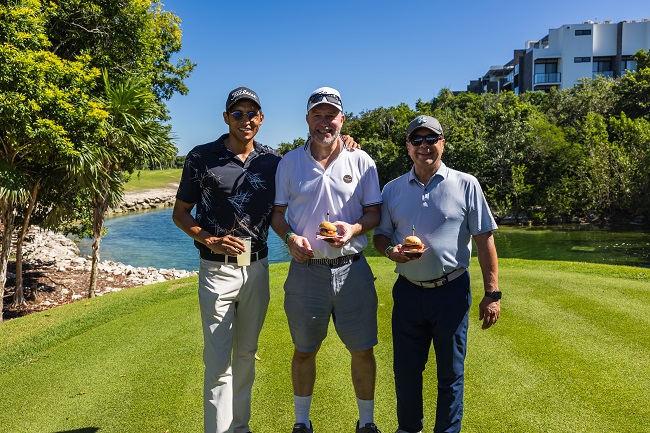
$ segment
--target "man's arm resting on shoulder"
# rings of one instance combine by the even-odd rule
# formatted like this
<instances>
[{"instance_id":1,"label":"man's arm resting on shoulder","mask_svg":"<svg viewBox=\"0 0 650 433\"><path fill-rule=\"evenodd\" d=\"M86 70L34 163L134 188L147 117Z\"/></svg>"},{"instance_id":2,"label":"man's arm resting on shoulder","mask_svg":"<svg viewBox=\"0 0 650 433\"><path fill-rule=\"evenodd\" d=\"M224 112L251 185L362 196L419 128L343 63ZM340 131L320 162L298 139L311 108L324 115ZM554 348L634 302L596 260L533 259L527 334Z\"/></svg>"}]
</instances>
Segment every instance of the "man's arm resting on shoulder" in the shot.
<instances>
[{"instance_id":1,"label":"man's arm resting on shoulder","mask_svg":"<svg viewBox=\"0 0 650 433\"><path fill-rule=\"evenodd\" d=\"M177 199L174 205L172 216L174 223L188 235L193 239L207 246L213 253L222 254L236 255L245 249L243 242L239 241L236 237L229 235L222 237L218 237L201 228L191 213L194 205Z\"/></svg>"},{"instance_id":2,"label":"man's arm resting on shoulder","mask_svg":"<svg viewBox=\"0 0 650 433\"><path fill-rule=\"evenodd\" d=\"M498 282L498 258L493 235L491 231L473 236L475 242L477 247L477 255L483 278L484 288L485 292L499 291ZM500 301L484 296L479 306L479 319L483 321L482 329L486 329L493 325L498 320L500 313Z\"/></svg>"}]
</instances>

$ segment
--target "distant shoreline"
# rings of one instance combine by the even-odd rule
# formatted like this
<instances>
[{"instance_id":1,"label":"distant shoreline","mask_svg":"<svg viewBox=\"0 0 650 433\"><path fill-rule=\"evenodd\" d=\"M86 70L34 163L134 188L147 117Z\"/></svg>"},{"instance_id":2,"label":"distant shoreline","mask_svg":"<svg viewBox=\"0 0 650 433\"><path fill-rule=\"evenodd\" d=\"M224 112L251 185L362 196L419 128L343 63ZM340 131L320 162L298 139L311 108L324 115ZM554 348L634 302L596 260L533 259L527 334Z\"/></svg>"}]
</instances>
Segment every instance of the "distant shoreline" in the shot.
<instances>
[{"instance_id":1,"label":"distant shoreline","mask_svg":"<svg viewBox=\"0 0 650 433\"><path fill-rule=\"evenodd\" d=\"M177 188L177 184L166 188L146 189L124 193L124 197L122 203L116 207L108 210L107 214L111 216L140 211L165 208L174 205Z\"/></svg>"}]
</instances>

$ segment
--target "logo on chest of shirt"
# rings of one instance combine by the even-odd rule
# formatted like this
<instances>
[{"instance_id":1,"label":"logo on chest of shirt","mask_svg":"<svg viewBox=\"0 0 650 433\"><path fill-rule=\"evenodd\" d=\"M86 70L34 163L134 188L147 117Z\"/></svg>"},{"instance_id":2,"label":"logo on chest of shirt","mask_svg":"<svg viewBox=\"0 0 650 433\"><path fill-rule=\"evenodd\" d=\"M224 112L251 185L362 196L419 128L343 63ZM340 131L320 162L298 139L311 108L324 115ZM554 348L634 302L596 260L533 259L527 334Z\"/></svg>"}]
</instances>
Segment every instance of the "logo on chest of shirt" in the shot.
<instances>
[{"instance_id":1,"label":"logo on chest of shirt","mask_svg":"<svg viewBox=\"0 0 650 433\"><path fill-rule=\"evenodd\" d=\"M344 175L343 180L344 182L349 184L350 183L351 183L353 179L351 175L347 174L349 175Z\"/></svg>"}]
</instances>

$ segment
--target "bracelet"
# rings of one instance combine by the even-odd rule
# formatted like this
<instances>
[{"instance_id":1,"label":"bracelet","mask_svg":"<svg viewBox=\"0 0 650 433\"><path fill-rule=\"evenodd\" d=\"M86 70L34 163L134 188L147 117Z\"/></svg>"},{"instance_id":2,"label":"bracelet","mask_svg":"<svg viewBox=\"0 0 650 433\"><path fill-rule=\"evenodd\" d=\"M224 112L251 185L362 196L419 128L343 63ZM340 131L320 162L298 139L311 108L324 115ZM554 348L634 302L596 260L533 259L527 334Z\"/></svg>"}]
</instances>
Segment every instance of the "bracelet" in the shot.
<instances>
[{"instance_id":1,"label":"bracelet","mask_svg":"<svg viewBox=\"0 0 650 433\"><path fill-rule=\"evenodd\" d=\"M284 240L286 245L288 245L288 241L289 237L295 234L294 232L290 231L285 235L285 236Z\"/></svg>"},{"instance_id":2,"label":"bracelet","mask_svg":"<svg viewBox=\"0 0 650 433\"><path fill-rule=\"evenodd\" d=\"M386 257L389 258L390 258L390 249L391 251L394 247L395 246L391 245L390 246L386 248L385 253Z\"/></svg>"}]
</instances>

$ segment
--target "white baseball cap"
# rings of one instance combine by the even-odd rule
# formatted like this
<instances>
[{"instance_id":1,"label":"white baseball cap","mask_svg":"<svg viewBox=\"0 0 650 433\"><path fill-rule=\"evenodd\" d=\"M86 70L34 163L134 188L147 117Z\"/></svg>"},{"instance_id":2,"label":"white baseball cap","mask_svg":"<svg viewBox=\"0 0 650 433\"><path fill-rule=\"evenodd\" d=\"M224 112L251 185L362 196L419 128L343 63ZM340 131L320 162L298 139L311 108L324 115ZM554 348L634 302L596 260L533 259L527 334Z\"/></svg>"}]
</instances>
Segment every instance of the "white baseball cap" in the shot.
<instances>
[{"instance_id":1,"label":"white baseball cap","mask_svg":"<svg viewBox=\"0 0 650 433\"><path fill-rule=\"evenodd\" d=\"M341 99L340 94L336 89L329 87L320 87L312 92L309 98L307 106L307 110L308 112L317 105L322 104L328 104L333 106L342 111L342 103Z\"/></svg>"}]
</instances>

